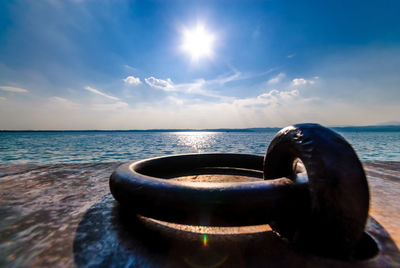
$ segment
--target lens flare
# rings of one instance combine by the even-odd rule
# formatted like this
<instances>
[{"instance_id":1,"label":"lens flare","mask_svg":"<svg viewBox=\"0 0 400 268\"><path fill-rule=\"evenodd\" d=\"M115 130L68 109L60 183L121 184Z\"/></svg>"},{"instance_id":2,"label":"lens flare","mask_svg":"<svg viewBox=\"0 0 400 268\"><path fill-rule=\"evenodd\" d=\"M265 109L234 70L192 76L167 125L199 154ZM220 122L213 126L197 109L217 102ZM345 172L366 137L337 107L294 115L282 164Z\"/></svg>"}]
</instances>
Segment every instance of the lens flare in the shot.
<instances>
[{"instance_id":1,"label":"lens flare","mask_svg":"<svg viewBox=\"0 0 400 268\"><path fill-rule=\"evenodd\" d=\"M203 244L205 248L207 245L207 235L205 234L203 234Z\"/></svg>"}]
</instances>

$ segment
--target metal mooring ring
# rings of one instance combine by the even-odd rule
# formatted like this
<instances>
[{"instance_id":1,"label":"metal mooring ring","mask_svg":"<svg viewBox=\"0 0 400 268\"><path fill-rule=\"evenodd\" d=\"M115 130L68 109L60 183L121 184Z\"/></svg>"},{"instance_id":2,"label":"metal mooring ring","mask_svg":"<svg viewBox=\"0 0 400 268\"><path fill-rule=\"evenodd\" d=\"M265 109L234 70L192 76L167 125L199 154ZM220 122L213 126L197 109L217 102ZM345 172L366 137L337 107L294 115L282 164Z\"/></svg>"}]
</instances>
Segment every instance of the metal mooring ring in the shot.
<instances>
[{"instance_id":1,"label":"metal mooring ring","mask_svg":"<svg viewBox=\"0 0 400 268\"><path fill-rule=\"evenodd\" d=\"M265 156L264 165L264 179L270 179L284 177L293 178L295 174L293 166L299 158L302 161L307 171L310 194L310 204L308 209L296 214L282 214L280 218L269 224L282 235L315 251L325 252L334 251L341 255L348 255L363 234L368 216L369 204L369 192L367 180L361 163L352 147L343 137L329 129L316 124L299 124L282 129L272 140Z\"/></svg>"},{"instance_id":2,"label":"metal mooring ring","mask_svg":"<svg viewBox=\"0 0 400 268\"><path fill-rule=\"evenodd\" d=\"M272 227L282 235L321 254L328 252L333 249L337 256L348 256L361 237L368 217L369 199L368 185L360 162L351 146L339 135L328 129L316 124L300 124L283 129L273 139L264 158L260 156L239 154L200 154L178 155L148 159L122 165L110 176L110 190L114 197L123 206L140 215L166 221L186 224L232 226L270 223ZM206 170L212 168L227 168L240 169L256 173L264 172L264 181L232 183L193 183L167 180L172 177ZM304 163L308 176L308 180L296 180L296 163L299 158Z\"/></svg>"}]
</instances>

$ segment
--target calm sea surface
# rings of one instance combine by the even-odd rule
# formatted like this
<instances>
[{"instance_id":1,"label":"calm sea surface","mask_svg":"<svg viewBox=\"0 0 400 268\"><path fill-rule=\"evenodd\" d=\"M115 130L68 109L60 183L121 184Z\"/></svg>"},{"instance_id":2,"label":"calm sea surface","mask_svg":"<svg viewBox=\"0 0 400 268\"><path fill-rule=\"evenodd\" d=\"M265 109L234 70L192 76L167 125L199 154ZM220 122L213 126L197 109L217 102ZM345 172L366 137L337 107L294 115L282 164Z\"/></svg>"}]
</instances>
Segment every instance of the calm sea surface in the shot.
<instances>
[{"instance_id":1,"label":"calm sea surface","mask_svg":"<svg viewBox=\"0 0 400 268\"><path fill-rule=\"evenodd\" d=\"M216 152L246 153L263 155L276 132L172 132L84 132L0 132L0 163L36 163L40 164L53 163L92 162L124 162L158 156L174 154L191 153ZM400 161L400 132L369 132L345 132L339 133L348 140L363 161L381 160L390 161Z\"/></svg>"}]
</instances>

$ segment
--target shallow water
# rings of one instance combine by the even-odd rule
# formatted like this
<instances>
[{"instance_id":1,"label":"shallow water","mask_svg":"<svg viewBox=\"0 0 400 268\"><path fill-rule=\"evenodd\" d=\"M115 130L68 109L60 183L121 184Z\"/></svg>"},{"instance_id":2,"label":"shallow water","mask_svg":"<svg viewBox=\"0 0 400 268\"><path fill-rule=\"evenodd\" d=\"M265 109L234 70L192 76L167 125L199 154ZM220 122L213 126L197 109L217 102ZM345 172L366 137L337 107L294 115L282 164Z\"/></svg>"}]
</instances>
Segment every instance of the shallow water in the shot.
<instances>
[{"instance_id":1,"label":"shallow water","mask_svg":"<svg viewBox=\"0 0 400 268\"><path fill-rule=\"evenodd\" d=\"M39 164L50 163L107 162L124 162L158 156L173 154L215 152L256 154L263 155L276 132L149 132L109 132L105 131L91 132L70 132L56 131L54 132L0 132L0 163L35 163ZM387 161L400 161L400 132L342 132L341 134L346 138L356 151L362 161L382 160Z\"/></svg>"}]
</instances>

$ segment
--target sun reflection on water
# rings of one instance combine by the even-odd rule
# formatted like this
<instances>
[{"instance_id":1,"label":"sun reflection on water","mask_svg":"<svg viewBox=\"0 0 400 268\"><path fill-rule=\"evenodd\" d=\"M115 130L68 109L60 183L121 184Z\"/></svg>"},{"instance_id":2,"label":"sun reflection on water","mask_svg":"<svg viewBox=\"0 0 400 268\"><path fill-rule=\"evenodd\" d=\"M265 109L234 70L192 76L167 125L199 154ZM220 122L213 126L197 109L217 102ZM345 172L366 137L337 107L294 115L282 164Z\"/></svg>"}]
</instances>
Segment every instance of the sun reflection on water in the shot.
<instances>
[{"instance_id":1,"label":"sun reflection on water","mask_svg":"<svg viewBox=\"0 0 400 268\"><path fill-rule=\"evenodd\" d=\"M178 141L178 146L182 146L191 148L193 150L198 153L204 152L205 150L209 150L216 141L215 136L218 134L214 132L176 132L175 135L177 135Z\"/></svg>"}]
</instances>

